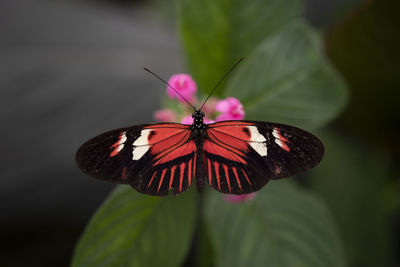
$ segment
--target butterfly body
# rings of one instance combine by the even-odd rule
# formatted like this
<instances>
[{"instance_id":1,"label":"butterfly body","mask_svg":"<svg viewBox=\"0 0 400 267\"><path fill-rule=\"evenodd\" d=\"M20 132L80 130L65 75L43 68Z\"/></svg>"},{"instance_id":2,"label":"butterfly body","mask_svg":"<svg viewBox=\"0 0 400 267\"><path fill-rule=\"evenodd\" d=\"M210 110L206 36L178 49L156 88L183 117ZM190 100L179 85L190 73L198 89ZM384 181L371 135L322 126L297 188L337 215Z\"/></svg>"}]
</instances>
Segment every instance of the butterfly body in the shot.
<instances>
[{"instance_id":1,"label":"butterfly body","mask_svg":"<svg viewBox=\"0 0 400 267\"><path fill-rule=\"evenodd\" d=\"M220 192L232 194L246 194L259 190L270 180L288 177L312 168L319 163L322 158L324 150L322 143L317 137L303 130L283 124L253 121L225 121L209 124L204 124L204 114L197 110L192 115L194 120L192 125L187 125L176 123L164 123L141 125L117 129L100 135L90 140L81 146L76 155L77 164L85 173L96 178L122 184L129 184L138 191L146 194L162 196L167 195L170 191L174 194L183 193L196 180L197 188L200 193L206 184Z\"/></svg>"}]
</instances>

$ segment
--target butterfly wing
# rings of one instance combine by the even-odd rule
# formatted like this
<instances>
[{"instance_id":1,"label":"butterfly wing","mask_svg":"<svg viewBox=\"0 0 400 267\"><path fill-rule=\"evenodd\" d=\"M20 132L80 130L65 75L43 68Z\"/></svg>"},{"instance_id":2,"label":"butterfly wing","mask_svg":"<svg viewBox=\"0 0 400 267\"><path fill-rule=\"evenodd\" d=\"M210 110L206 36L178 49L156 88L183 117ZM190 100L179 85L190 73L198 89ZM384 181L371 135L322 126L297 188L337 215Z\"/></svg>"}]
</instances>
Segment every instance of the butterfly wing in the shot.
<instances>
[{"instance_id":1,"label":"butterfly wing","mask_svg":"<svg viewBox=\"0 0 400 267\"><path fill-rule=\"evenodd\" d=\"M256 191L262 188L269 180L282 178L291 176L307 170L317 165L321 160L324 152L324 148L320 140L312 134L298 128L282 124L252 121L225 121L208 125L207 132L208 137L203 144L203 160L208 184L219 192L234 194L244 194Z\"/></svg>"},{"instance_id":2,"label":"butterfly wing","mask_svg":"<svg viewBox=\"0 0 400 267\"><path fill-rule=\"evenodd\" d=\"M189 189L196 165L196 147L195 143L189 139L191 132L188 125L184 125L175 123L158 123L160 124L142 125L114 130L104 133L88 141L80 147L76 154L76 162L82 171L91 176L99 179L117 183L129 184L138 191L146 194L164 196L171 190L175 195Z\"/></svg>"}]
</instances>

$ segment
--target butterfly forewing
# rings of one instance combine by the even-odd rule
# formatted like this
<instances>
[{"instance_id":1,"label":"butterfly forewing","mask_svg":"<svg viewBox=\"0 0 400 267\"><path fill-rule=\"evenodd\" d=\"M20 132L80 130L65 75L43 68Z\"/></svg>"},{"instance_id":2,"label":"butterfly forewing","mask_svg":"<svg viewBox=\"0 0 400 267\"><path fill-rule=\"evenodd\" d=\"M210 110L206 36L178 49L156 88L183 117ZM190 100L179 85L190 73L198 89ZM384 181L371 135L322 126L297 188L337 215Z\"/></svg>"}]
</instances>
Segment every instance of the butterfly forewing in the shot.
<instances>
[{"instance_id":1,"label":"butterfly forewing","mask_svg":"<svg viewBox=\"0 0 400 267\"><path fill-rule=\"evenodd\" d=\"M208 184L215 189L223 193L242 194L253 192L263 187L269 180L282 178L291 176L309 169L318 164L322 158L324 151L323 145L318 138L303 130L291 126L275 123L251 121L225 121L208 125L207 134L208 138L204 142L204 164Z\"/></svg>"},{"instance_id":2,"label":"butterfly forewing","mask_svg":"<svg viewBox=\"0 0 400 267\"><path fill-rule=\"evenodd\" d=\"M188 125L184 125L175 123L161 123L163 124L142 125L114 130L100 135L90 140L80 147L76 155L76 160L80 168L87 174L96 178L113 182L120 183L129 184L140 192L152 195L166 195L171 190L175 195L188 189L193 178L193 170L196 168L195 157L197 149L195 143L189 139L191 133Z\"/></svg>"}]
</instances>

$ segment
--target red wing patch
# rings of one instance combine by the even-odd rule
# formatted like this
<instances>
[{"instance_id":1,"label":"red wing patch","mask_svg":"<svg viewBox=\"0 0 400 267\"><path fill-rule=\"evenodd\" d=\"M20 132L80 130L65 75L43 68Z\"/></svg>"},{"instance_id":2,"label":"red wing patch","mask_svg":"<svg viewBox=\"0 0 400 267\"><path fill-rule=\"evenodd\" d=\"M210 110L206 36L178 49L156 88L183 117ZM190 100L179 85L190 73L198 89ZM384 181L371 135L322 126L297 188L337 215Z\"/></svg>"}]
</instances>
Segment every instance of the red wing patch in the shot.
<instances>
[{"instance_id":1,"label":"red wing patch","mask_svg":"<svg viewBox=\"0 0 400 267\"><path fill-rule=\"evenodd\" d=\"M249 172L249 165L237 162L233 162L228 159L215 155L205 152L204 162L205 172L208 176L206 180L209 185L220 192L234 194L243 194L252 191L252 183L249 178L247 172ZM256 177L252 177L253 179Z\"/></svg>"},{"instance_id":2,"label":"red wing patch","mask_svg":"<svg viewBox=\"0 0 400 267\"><path fill-rule=\"evenodd\" d=\"M110 157L114 157L115 156L123 149L125 141L127 140L126 136L126 132L124 131L122 132L121 132L118 139L111 147L109 147L113 149L111 153L109 155Z\"/></svg>"},{"instance_id":3,"label":"red wing patch","mask_svg":"<svg viewBox=\"0 0 400 267\"><path fill-rule=\"evenodd\" d=\"M211 126L207 130L207 134L209 139L204 142L203 150L210 153L223 157L227 159L241 163L246 164L245 156L249 151L249 147L248 143L251 139L250 132L248 128L249 123L244 123L234 124L228 121L209 125Z\"/></svg>"},{"instance_id":4,"label":"red wing patch","mask_svg":"<svg viewBox=\"0 0 400 267\"><path fill-rule=\"evenodd\" d=\"M275 127L272 132L272 136L273 135L275 139L275 143L279 145L280 147L288 152L290 151L290 149L287 144L289 141L289 140L282 136L278 127Z\"/></svg>"},{"instance_id":5,"label":"red wing patch","mask_svg":"<svg viewBox=\"0 0 400 267\"><path fill-rule=\"evenodd\" d=\"M229 193L234 193L238 194L243 193L243 189L249 189L249 186L243 173L248 163L247 155L250 150L249 142L251 141L251 134L248 128L252 124L248 123L233 123L229 121L219 122L214 124L210 124L208 129L206 130L208 138L204 142L203 146L204 154L204 162L206 173L208 177L207 181L209 185L220 192Z\"/></svg>"},{"instance_id":6,"label":"red wing patch","mask_svg":"<svg viewBox=\"0 0 400 267\"><path fill-rule=\"evenodd\" d=\"M210 127L206 130L208 138L204 141L203 148L205 157L204 164L208 178L207 181L210 186L221 192L235 194L243 194L247 192L252 192L255 181L251 181L248 173L250 172L249 161L255 160L249 157L250 153L255 151L260 156L266 155L265 137L258 132L257 128L253 123L233 121L226 121L208 125ZM253 175L249 175L254 179Z\"/></svg>"},{"instance_id":7,"label":"red wing patch","mask_svg":"<svg viewBox=\"0 0 400 267\"><path fill-rule=\"evenodd\" d=\"M267 156L267 140L265 136L259 132L256 124L248 122L234 121L223 121L225 122L220 122L209 125L209 129L207 131L209 138L215 143L235 153L240 155L240 152L247 154L249 151L251 149L255 151L261 156Z\"/></svg>"},{"instance_id":8,"label":"red wing patch","mask_svg":"<svg viewBox=\"0 0 400 267\"><path fill-rule=\"evenodd\" d=\"M152 145L151 144L150 153L155 156L154 159L156 160L155 165L161 164L175 159L176 158L181 157L196 151L196 147L193 141L188 141L190 135L190 131L185 131L173 135L156 143Z\"/></svg>"},{"instance_id":9,"label":"red wing patch","mask_svg":"<svg viewBox=\"0 0 400 267\"><path fill-rule=\"evenodd\" d=\"M195 166L195 160L197 148L193 140L189 140L191 133L187 125L175 124L159 125L144 127L139 138L139 142L135 141L133 151L134 154L136 149L142 147L147 147L151 161L152 171L145 176L151 179L144 178L142 183L132 184L138 191L158 195L165 195L171 190L175 194L183 192L190 186L192 178L194 174ZM140 140L142 136L147 137Z\"/></svg>"},{"instance_id":10,"label":"red wing patch","mask_svg":"<svg viewBox=\"0 0 400 267\"><path fill-rule=\"evenodd\" d=\"M132 160L138 160L145 155L150 148L150 154L152 154L157 161L155 165L165 163L172 159L169 155L171 151L178 149L183 145L187 143L190 136L190 131L186 125L176 124L161 124L157 125L144 127L140 134L133 143ZM191 153L186 150L179 149L180 151L173 154L183 156L185 152Z\"/></svg>"},{"instance_id":11,"label":"red wing patch","mask_svg":"<svg viewBox=\"0 0 400 267\"><path fill-rule=\"evenodd\" d=\"M205 140L204 142L203 149L204 151L214 155L217 155L226 159L244 164L246 164L245 156L244 152L229 146L222 142L218 141Z\"/></svg>"},{"instance_id":12,"label":"red wing patch","mask_svg":"<svg viewBox=\"0 0 400 267\"><path fill-rule=\"evenodd\" d=\"M134 186L138 191L150 193L156 195L166 195L171 189L175 195L182 192L190 187L191 181L194 175L195 163L196 149L193 141L188 141L187 143L165 155L162 159L165 163L158 163L159 159L151 170L153 172L145 176L152 178L148 180L144 178L143 183L138 183L136 187Z\"/></svg>"}]
</instances>

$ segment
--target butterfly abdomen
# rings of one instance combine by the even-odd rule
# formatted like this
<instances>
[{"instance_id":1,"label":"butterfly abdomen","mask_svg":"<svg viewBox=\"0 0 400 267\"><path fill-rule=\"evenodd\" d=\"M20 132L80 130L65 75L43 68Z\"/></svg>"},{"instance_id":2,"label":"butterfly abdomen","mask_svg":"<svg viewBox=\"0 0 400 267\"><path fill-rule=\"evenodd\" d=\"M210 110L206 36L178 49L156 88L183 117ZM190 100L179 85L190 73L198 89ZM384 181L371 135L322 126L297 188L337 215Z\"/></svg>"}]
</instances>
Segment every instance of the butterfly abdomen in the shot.
<instances>
[{"instance_id":1,"label":"butterfly abdomen","mask_svg":"<svg viewBox=\"0 0 400 267\"><path fill-rule=\"evenodd\" d=\"M202 153L202 149L198 149L196 153L196 173L195 175L197 190L199 193L203 192L204 188L205 174L204 165L203 163L205 159L204 157L204 153ZM203 146L203 139L201 138L196 138L195 141L198 148Z\"/></svg>"}]
</instances>

